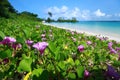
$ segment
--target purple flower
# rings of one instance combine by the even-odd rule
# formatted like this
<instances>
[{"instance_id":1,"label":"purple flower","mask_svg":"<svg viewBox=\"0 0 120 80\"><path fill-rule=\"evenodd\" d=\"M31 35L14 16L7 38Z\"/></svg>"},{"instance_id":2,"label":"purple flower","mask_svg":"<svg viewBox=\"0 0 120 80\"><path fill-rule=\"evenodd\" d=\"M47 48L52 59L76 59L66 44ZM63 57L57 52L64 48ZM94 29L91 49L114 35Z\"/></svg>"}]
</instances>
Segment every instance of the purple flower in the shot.
<instances>
[{"instance_id":1,"label":"purple flower","mask_svg":"<svg viewBox=\"0 0 120 80\"><path fill-rule=\"evenodd\" d=\"M26 40L26 44L29 46L31 46L33 43L33 41L31 40Z\"/></svg>"},{"instance_id":2,"label":"purple flower","mask_svg":"<svg viewBox=\"0 0 120 80\"><path fill-rule=\"evenodd\" d=\"M16 39L11 37L5 37L6 40L10 40L8 41L12 43L17 41L16 40Z\"/></svg>"},{"instance_id":3,"label":"purple flower","mask_svg":"<svg viewBox=\"0 0 120 80\"><path fill-rule=\"evenodd\" d=\"M120 51L120 47L116 47L116 51Z\"/></svg>"},{"instance_id":4,"label":"purple flower","mask_svg":"<svg viewBox=\"0 0 120 80\"><path fill-rule=\"evenodd\" d=\"M0 44L3 44L1 40Z\"/></svg>"},{"instance_id":5,"label":"purple flower","mask_svg":"<svg viewBox=\"0 0 120 80\"><path fill-rule=\"evenodd\" d=\"M3 63L6 64L10 61L8 60L10 59L6 58L4 60L3 58Z\"/></svg>"},{"instance_id":6,"label":"purple flower","mask_svg":"<svg viewBox=\"0 0 120 80\"><path fill-rule=\"evenodd\" d=\"M119 80L120 78L120 74L117 73L113 67L108 65L108 70L106 72L106 76L111 77L109 78L114 78L114 80Z\"/></svg>"},{"instance_id":7,"label":"purple flower","mask_svg":"<svg viewBox=\"0 0 120 80\"><path fill-rule=\"evenodd\" d=\"M22 47L23 46L19 43L14 43L16 44L12 44L12 48L15 50L21 49Z\"/></svg>"},{"instance_id":8,"label":"purple flower","mask_svg":"<svg viewBox=\"0 0 120 80\"><path fill-rule=\"evenodd\" d=\"M84 72L84 78L88 78L90 75L90 74L86 69Z\"/></svg>"},{"instance_id":9,"label":"purple flower","mask_svg":"<svg viewBox=\"0 0 120 80\"><path fill-rule=\"evenodd\" d=\"M47 39L46 38L42 38L42 41L46 41Z\"/></svg>"},{"instance_id":10,"label":"purple flower","mask_svg":"<svg viewBox=\"0 0 120 80\"><path fill-rule=\"evenodd\" d=\"M105 39L102 37L98 38L102 41Z\"/></svg>"},{"instance_id":11,"label":"purple flower","mask_svg":"<svg viewBox=\"0 0 120 80\"><path fill-rule=\"evenodd\" d=\"M111 48L110 51L110 53L115 53L116 55L117 51L115 49Z\"/></svg>"},{"instance_id":12,"label":"purple flower","mask_svg":"<svg viewBox=\"0 0 120 80\"><path fill-rule=\"evenodd\" d=\"M40 54L43 55L44 51L48 45L48 43L46 42L39 42L33 45L33 47L37 49L38 51L39 49Z\"/></svg>"},{"instance_id":13,"label":"purple flower","mask_svg":"<svg viewBox=\"0 0 120 80\"><path fill-rule=\"evenodd\" d=\"M16 39L15 39L11 37L5 37L4 40L1 41L0 44L6 45L10 45L12 43L16 42Z\"/></svg>"},{"instance_id":14,"label":"purple flower","mask_svg":"<svg viewBox=\"0 0 120 80\"><path fill-rule=\"evenodd\" d=\"M108 45L108 47L110 51L110 53L117 53L117 50L116 50L112 48L113 43L111 42L109 42Z\"/></svg>"},{"instance_id":15,"label":"purple flower","mask_svg":"<svg viewBox=\"0 0 120 80\"><path fill-rule=\"evenodd\" d=\"M108 37L104 37L104 40L108 40L109 38Z\"/></svg>"},{"instance_id":16,"label":"purple flower","mask_svg":"<svg viewBox=\"0 0 120 80\"><path fill-rule=\"evenodd\" d=\"M81 46L78 46L78 50L81 52L85 51L84 50L84 46L83 45L79 45Z\"/></svg>"},{"instance_id":17,"label":"purple flower","mask_svg":"<svg viewBox=\"0 0 120 80\"><path fill-rule=\"evenodd\" d=\"M76 38L73 38L73 42L76 42Z\"/></svg>"},{"instance_id":18,"label":"purple flower","mask_svg":"<svg viewBox=\"0 0 120 80\"><path fill-rule=\"evenodd\" d=\"M120 52L119 54L118 61L120 61Z\"/></svg>"},{"instance_id":19,"label":"purple flower","mask_svg":"<svg viewBox=\"0 0 120 80\"><path fill-rule=\"evenodd\" d=\"M74 31L71 31L71 34L74 35Z\"/></svg>"},{"instance_id":20,"label":"purple flower","mask_svg":"<svg viewBox=\"0 0 120 80\"><path fill-rule=\"evenodd\" d=\"M44 34L42 34L41 37L43 38L47 35Z\"/></svg>"},{"instance_id":21,"label":"purple flower","mask_svg":"<svg viewBox=\"0 0 120 80\"><path fill-rule=\"evenodd\" d=\"M108 43L108 48L111 49L112 49L112 47L113 43L111 42Z\"/></svg>"},{"instance_id":22,"label":"purple flower","mask_svg":"<svg viewBox=\"0 0 120 80\"><path fill-rule=\"evenodd\" d=\"M87 45L91 45L93 43L91 41L87 41Z\"/></svg>"}]
</instances>

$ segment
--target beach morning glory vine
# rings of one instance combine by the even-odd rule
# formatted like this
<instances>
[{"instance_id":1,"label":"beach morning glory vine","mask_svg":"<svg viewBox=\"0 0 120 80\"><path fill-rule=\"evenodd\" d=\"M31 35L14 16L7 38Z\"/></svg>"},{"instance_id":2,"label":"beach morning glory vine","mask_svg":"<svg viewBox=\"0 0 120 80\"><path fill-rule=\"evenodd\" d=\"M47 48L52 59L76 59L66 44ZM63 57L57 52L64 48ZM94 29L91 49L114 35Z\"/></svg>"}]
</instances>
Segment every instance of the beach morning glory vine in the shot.
<instances>
[{"instance_id":1,"label":"beach morning glory vine","mask_svg":"<svg viewBox=\"0 0 120 80\"><path fill-rule=\"evenodd\" d=\"M39 42L33 45L33 47L37 49L40 53L42 56L45 50L48 45L48 43L46 42Z\"/></svg>"}]
</instances>

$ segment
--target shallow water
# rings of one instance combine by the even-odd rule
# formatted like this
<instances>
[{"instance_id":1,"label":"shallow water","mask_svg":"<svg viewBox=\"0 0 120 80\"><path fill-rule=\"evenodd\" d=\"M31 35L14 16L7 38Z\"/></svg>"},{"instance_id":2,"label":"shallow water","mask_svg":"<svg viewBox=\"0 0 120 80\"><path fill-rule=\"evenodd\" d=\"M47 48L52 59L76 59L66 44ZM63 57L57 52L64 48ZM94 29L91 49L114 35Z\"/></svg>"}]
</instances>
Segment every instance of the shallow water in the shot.
<instances>
[{"instance_id":1,"label":"shallow water","mask_svg":"<svg viewBox=\"0 0 120 80\"><path fill-rule=\"evenodd\" d=\"M80 21L82 22L70 23L65 22L63 23L55 22L49 24L59 27L61 27L71 29L82 31L93 33L102 35L109 36L120 39L120 21Z\"/></svg>"}]
</instances>

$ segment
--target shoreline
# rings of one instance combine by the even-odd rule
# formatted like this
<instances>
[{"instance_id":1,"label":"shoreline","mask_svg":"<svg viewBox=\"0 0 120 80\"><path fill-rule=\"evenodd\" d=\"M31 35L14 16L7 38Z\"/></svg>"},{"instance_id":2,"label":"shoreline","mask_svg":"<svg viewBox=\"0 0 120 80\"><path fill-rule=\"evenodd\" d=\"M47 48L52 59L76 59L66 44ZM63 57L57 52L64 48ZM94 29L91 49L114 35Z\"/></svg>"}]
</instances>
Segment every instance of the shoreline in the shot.
<instances>
[{"instance_id":1,"label":"shoreline","mask_svg":"<svg viewBox=\"0 0 120 80\"><path fill-rule=\"evenodd\" d=\"M84 33L85 35L92 36L96 36L100 38L101 37L107 37L109 41L110 40L115 40L116 42L120 42L120 39L119 38L108 35L98 33L94 33L89 31L78 30L70 28L67 28L63 26L63 27L58 26L58 27L55 25L53 25L48 23L44 23L42 24L47 25L59 28L68 30L73 31L75 31L79 33Z\"/></svg>"}]
</instances>

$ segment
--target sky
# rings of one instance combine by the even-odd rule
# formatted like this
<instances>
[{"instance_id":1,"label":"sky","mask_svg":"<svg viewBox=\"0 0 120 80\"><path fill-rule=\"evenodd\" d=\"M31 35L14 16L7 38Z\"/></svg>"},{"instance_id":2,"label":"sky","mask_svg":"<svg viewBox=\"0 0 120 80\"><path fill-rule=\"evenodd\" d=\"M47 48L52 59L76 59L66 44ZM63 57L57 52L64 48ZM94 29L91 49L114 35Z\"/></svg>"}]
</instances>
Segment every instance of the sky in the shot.
<instances>
[{"instance_id":1,"label":"sky","mask_svg":"<svg viewBox=\"0 0 120 80\"><path fill-rule=\"evenodd\" d=\"M52 17L50 18L55 19L59 19L57 18L62 17L66 19L71 19L73 17L77 18L77 20L86 21L95 21L108 20L106 21L111 20L120 21L120 0L9 0L9 1L16 10L18 10L18 12L26 11L31 12L39 15L38 16L38 17L47 19L45 18L49 17L48 12L51 12L52 13Z\"/></svg>"}]
</instances>

